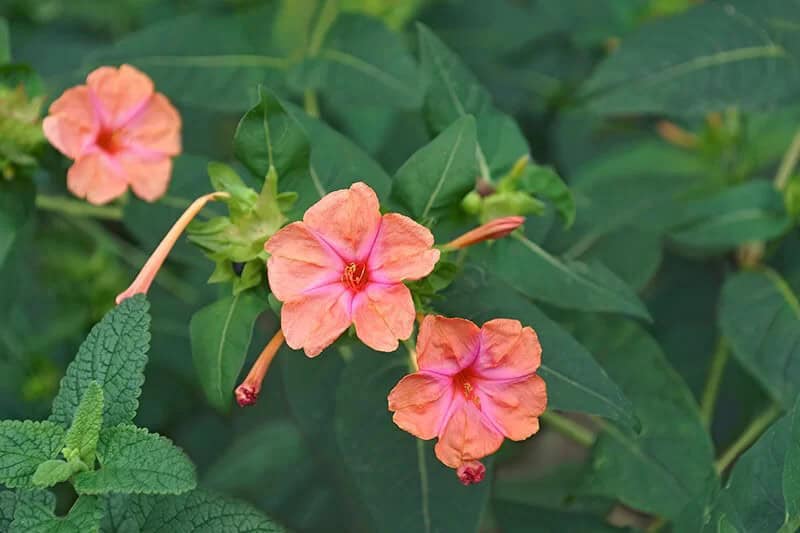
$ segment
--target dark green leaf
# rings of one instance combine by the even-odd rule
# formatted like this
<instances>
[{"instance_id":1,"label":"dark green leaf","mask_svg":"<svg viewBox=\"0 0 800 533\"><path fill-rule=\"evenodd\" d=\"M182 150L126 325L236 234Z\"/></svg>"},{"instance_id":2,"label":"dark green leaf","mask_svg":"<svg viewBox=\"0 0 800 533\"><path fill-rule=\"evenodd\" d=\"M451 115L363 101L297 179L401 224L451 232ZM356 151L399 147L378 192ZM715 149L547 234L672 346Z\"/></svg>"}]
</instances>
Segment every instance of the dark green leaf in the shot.
<instances>
[{"instance_id":1,"label":"dark green leaf","mask_svg":"<svg viewBox=\"0 0 800 533\"><path fill-rule=\"evenodd\" d=\"M5 179L0 180L0 267L4 263L20 232L32 214L34 209L35 187L31 181L20 178L9 181Z\"/></svg>"},{"instance_id":2,"label":"dark green leaf","mask_svg":"<svg viewBox=\"0 0 800 533\"><path fill-rule=\"evenodd\" d=\"M100 504L96 497L90 496L81 496L75 502L67 515L63 517L56 517L53 510L55 501L47 502L29 500L17 505L13 522L8 533L94 533L98 531L102 512Z\"/></svg>"},{"instance_id":3,"label":"dark green leaf","mask_svg":"<svg viewBox=\"0 0 800 533\"><path fill-rule=\"evenodd\" d=\"M5 18L0 18L0 65L12 62L11 61L11 51L10 34L8 24Z\"/></svg>"},{"instance_id":4,"label":"dark green leaf","mask_svg":"<svg viewBox=\"0 0 800 533\"><path fill-rule=\"evenodd\" d=\"M31 479L39 465L43 462L55 458L62 448L64 440L64 428L50 422L43 422L6 420L0 422L0 483L10 488L33 488Z\"/></svg>"},{"instance_id":5,"label":"dark green leaf","mask_svg":"<svg viewBox=\"0 0 800 533\"><path fill-rule=\"evenodd\" d=\"M400 203L406 207L415 218L425 220L436 217L448 209L458 204L464 196L474 187L477 170L475 162L476 138L475 122L472 116L466 115L456 121L432 141L414 154L395 174L392 189L392 196Z\"/></svg>"},{"instance_id":6,"label":"dark green leaf","mask_svg":"<svg viewBox=\"0 0 800 533\"><path fill-rule=\"evenodd\" d=\"M225 298L205 307L194 314L190 323L190 330L193 360L203 389L210 404L218 409L227 409L233 397L233 391L248 352L256 319L268 306L266 299L259 291L254 289Z\"/></svg>"},{"instance_id":7,"label":"dark green leaf","mask_svg":"<svg viewBox=\"0 0 800 533\"><path fill-rule=\"evenodd\" d=\"M124 424L103 430L98 444L97 455L100 465L99 469L78 474L75 478L75 490L81 494L134 493L155 494L179 494L194 489L196 485L195 468L187 456L167 438L148 432L146 429Z\"/></svg>"},{"instance_id":8,"label":"dark green leaf","mask_svg":"<svg viewBox=\"0 0 800 533\"><path fill-rule=\"evenodd\" d=\"M552 204L563 220L565 226L568 227L572 225L575 219L576 213L575 201L570 190L559 175L551 168L533 164L527 168L521 178L520 189L539 198L544 198Z\"/></svg>"},{"instance_id":9,"label":"dark green leaf","mask_svg":"<svg viewBox=\"0 0 800 533\"><path fill-rule=\"evenodd\" d=\"M607 524L602 516L595 516L584 513L571 512L548 508L505 501L494 501L495 518L504 533L543 533L566 532L597 533L611 533L623 531Z\"/></svg>"},{"instance_id":10,"label":"dark green leaf","mask_svg":"<svg viewBox=\"0 0 800 533\"><path fill-rule=\"evenodd\" d=\"M759 272L742 272L728 279L724 285L720 303L719 324L722 332L729 341L734 355L768 392L771 396L786 408L790 407L800 391L800 305L795 294L785 281L775 271L766 270Z\"/></svg>"},{"instance_id":11,"label":"dark green leaf","mask_svg":"<svg viewBox=\"0 0 800 533\"><path fill-rule=\"evenodd\" d=\"M144 295L137 295L125 300L106 314L100 323L94 326L61 380L60 390L54 401L50 420L65 427L70 427L81 399L92 382L96 382L102 386L104 399L103 420L104 428L132 421L138 407L138 398L141 392L150 339L149 303Z\"/></svg>"}]
</instances>

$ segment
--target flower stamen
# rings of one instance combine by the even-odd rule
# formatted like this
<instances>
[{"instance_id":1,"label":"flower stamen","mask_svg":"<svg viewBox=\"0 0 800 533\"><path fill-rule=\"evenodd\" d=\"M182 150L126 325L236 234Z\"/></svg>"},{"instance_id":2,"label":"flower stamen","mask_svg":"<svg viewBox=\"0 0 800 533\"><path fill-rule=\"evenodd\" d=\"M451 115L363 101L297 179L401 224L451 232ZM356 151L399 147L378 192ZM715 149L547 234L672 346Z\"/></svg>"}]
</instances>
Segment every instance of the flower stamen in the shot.
<instances>
[{"instance_id":1,"label":"flower stamen","mask_svg":"<svg viewBox=\"0 0 800 533\"><path fill-rule=\"evenodd\" d=\"M346 266L341 277L341 281L350 289L356 291L361 289L365 285L368 280L366 265L364 264L357 264L352 262Z\"/></svg>"}]
</instances>

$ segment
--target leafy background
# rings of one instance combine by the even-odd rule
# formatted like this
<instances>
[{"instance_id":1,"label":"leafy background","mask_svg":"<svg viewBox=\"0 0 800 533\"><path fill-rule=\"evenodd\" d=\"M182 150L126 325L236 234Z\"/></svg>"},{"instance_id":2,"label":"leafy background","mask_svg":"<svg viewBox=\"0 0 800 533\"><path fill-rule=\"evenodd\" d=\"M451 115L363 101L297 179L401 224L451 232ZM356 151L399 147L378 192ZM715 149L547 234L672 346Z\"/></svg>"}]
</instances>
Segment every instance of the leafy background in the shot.
<instances>
[{"instance_id":1,"label":"leafy background","mask_svg":"<svg viewBox=\"0 0 800 533\"><path fill-rule=\"evenodd\" d=\"M376 355L347 338L313 361L284 347L254 408L233 410L231 391L245 368L279 326L263 287L232 296L228 287L205 284L213 266L196 247L182 240L150 293L150 355L139 405L122 384L106 415L144 427L172 439L195 463L200 489L169 500L109 498L110 516L136 516L133 522L103 520L103 531L153 531L187 505L241 514L241 523L208 523L209 530L237 530L260 520L253 508L216 500L211 494L233 495L295 531L741 531L795 531L800 525L800 428L795 400L800 390L800 241L795 233L798 188L789 153L797 154L800 83L800 1L589 0L531 1L247 0L120 0L109 10L85 0L7 1L0 4L11 38L2 58L33 67L48 102L99 64L133 63L181 108L184 146L167 196L154 206L131 198L106 221L54 212L35 197L64 195L65 160L44 149L33 182L0 180L0 408L3 419L46 418L68 364L92 325L99 321L174 219L193 198L210 190L205 167L210 160L230 162L250 185L259 187L270 162L279 169L281 190L299 192L294 218L323 193L364 179L387 204L427 222L441 242L478 223L459 206L479 173L500 178L524 154L563 177L572 195L555 180L527 185L545 206L520 235L469 252L458 280L434 305L438 311L479 321L498 316L516 317L538 330L545 350L541 374L548 383L550 407L568 418L544 419L540 435L525 443L507 443L490 465L486 483L465 489L434 457L430 443L418 442L395 427L385 407L387 391L405 371L404 354ZM50 421L65 425L81 397L61 390ZM49 515L53 501L23 500L27 525ZM276 140L273 162L261 145L264 109ZM0 491L0 527L19 502ZM70 499L58 497L55 511L65 513Z\"/></svg>"}]
</instances>

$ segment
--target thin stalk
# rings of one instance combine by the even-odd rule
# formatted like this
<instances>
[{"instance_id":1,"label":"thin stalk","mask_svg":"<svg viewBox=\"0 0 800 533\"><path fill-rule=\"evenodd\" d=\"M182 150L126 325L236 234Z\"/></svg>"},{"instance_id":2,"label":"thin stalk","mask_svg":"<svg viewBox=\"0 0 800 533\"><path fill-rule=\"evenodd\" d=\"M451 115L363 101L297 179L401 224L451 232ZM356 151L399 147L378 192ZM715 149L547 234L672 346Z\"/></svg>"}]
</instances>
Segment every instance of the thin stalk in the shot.
<instances>
[{"instance_id":1,"label":"thin stalk","mask_svg":"<svg viewBox=\"0 0 800 533\"><path fill-rule=\"evenodd\" d=\"M708 375L701 399L700 408L701 418L707 430L710 426L713 419L713 415L720 386L725 368L730 356L729 346L721 336L718 340L715 351L712 357Z\"/></svg>"},{"instance_id":2,"label":"thin stalk","mask_svg":"<svg viewBox=\"0 0 800 533\"><path fill-rule=\"evenodd\" d=\"M596 440L596 436L593 432L579 424L564 416L548 410L541 415L541 418L544 422L555 430L571 440L585 447L591 447Z\"/></svg>"},{"instance_id":3,"label":"thin stalk","mask_svg":"<svg viewBox=\"0 0 800 533\"><path fill-rule=\"evenodd\" d=\"M320 110L317 93L311 89L307 89L304 93L304 109L307 114L315 118L320 118Z\"/></svg>"},{"instance_id":4,"label":"thin stalk","mask_svg":"<svg viewBox=\"0 0 800 533\"><path fill-rule=\"evenodd\" d=\"M121 207L117 206L97 206L81 201L59 196L39 195L36 196L35 204L37 208L48 211L74 216L88 217L106 220L121 220L123 216L123 211Z\"/></svg>"},{"instance_id":5,"label":"thin stalk","mask_svg":"<svg viewBox=\"0 0 800 533\"><path fill-rule=\"evenodd\" d=\"M798 129L794 136L789 148L785 152L778 170L774 179L774 185L779 190L783 190L786 186L797 164L800 157L800 129Z\"/></svg>"},{"instance_id":6,"label":"thin stalk","mask_svg":"<svg viewBox=\"0 0 800 533\"><path fill-rule=\"evenodd\" d=\"M774 420L781 414L781 408L774 404L753 420L739 437L720 457L715 463L715 467L718 473L722 473L737 457L754 443Z\"/></svg>"}]
</instances>

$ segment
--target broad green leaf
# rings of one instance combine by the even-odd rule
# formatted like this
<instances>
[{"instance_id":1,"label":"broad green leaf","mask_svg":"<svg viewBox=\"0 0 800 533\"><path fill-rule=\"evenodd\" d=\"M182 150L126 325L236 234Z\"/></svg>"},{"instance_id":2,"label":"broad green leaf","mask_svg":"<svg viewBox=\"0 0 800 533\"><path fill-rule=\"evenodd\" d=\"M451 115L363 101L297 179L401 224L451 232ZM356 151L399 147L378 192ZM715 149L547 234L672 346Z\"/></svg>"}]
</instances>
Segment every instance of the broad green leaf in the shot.
<instances>
[{"instance_id":1,"label":"broad green leaf","mask_svg":"<svg viewBox=\"0 0 800 533\"><path fill-rule=\"evenodd\" d=\"M467 318L479 324L498 317L517 319L537 332L542 348L542 363L539 373L546 382L548 391L548 407L559 410L589 413L612 419L631 426L637 425L630 402L586 349L556 323L548 318L526 298L498 279L492 273L474 265L468 265L457 281L444 294L445 298L435 302L437 310L449 315Z\"/></svg>"},{"instance_id":2,"label":"broad green leaf","mask_svg":"<svg viewBox=\"0 0 800 533\"><path fill-rule=\"evenodd\" d=\"M39 465L32 477L32 484L41 488L47 488L68 480L76 471L76 463L69 463L62 460L54 459L43 462Z\"/></svg>"},{"instance_id":3,"label":"broad green leaf","mask_svg":"<svg viewBox=\"0 0 800 533\"><path fill-rule=\"evenodd\" d=\"M0 267L4 263L20 232L32 214L34 209L35 188L32 182L22 178L0 181Z\"/></svg>"},{"instance_id":4,"label":"broad green leaf","mask_svg":"<svg viewBox=\"0 0 800 533\"><path fill-rule=\"evenodd\" d=\"M137 531L141 533L212 533L229 532L266 533L285 533L285 529L265 516L251 505L206 491L197 490L178 496L130 495L114 495L107 499L107 509L102 528L103 533L123 531Z\"/></svg>"},{"instance_id":5,"label":"broad green leaf","mask_svg":"<svg viewBox=\"0 0 800 533\"><path fill-rule=\"evenodd\" d=\"M103 429L97 449L97 455L100 465L99 469L78 474L74 481L76 491L81 494L132 493L157 494L179 494L196 488L196 475L194 466L186 455L167 438L128 424L124 424L111 428Z\"/></svg>"},{"instance_id":6,"label":"broad green leaf","mask_svg":"<svg viewBox=\"0 0 800 533\"><path fill-rule=\"evenodd\" d=\"M684 516L687 508L704 499L710 483L717 483L713 466L714 449L701 421L697 406L691 392L678 375L668 364L659 346L647 333L634 323L595 317L591 322L578 328L580 338L601 362L633 404L635 414L641 422L641 431L637 432L611 423L605 426L593 449L589 468L582 490L589 494L611 496L634 508L673 520ZM695 521L701 518L699 509Z\"/></svg>"},{"instance_id":7,"label":"broad green leaf","mask_svg":"<svg viewBox=\"0 0 800 533\"><path fill-rule=\"evenodd\" d=\"M785 209L781 195L769 181L759 180L746 183L724 191L706 199L689 203L685 207L685 215L679 228L670 235L671 239L679 245L694 249L707 250L719 252L747 242L773 239L786 232L791 227L791 221Z\"/></svg>"},{"instance_id":8,"label":"broad green leaf","mask_svg":"<svg viewBox=\"0 0 800 533\"><path fill-rule=\"evenodd\" d=\"M321 47L313 57L308 57L290 73L290 82L297 90L316 89L338 102L361 105L383 105L403 109L417 109L422 103L421 85L415 62L407 50L401 38L376 19L356 14L343 14L338 17L327 33Z\"/></svg>"},{"instance_id":9,"label":"broad green leaf","mask_svg":"<svg viewBox=\"0 0 800 533\"><path fill-rule=\"evenodd\" d=\"M743 533L754 531L779 531L783 533L795 532L800 526L800 509L798 505L798 488L797 481L800 476L797 436L800 431L800 410L796 405L783 418L772 424L762 436L736 461L726 485L717 498L713 510L713 520L718 523L724 521L732 532Z\"/></svg>"},{"instance_id":10,"label":"broad green leaf","mask_svg":"<svg viewBox=\"0 0 800 533\"><path fill-rule=\"evenodd\" d=\"M65 436L65 456L73 454L91 469L94 465L96 448L103 422L103 413L104 405L103 390L97 382L92 381L86 389L74 417L71 425Z\"/></svg>"},{"instance_id":11,"label":"broad green leaf","mask_svg":"<svg viewBox=\"0 0 800 533\"><path fill-rule=\"evenodd\" d=\"M563 220L565 227L571 226L575 220L576 212L575 200L570 190L559 175L551 168L534 164L526 168L526 172L522 175L520 186L521 190L532 194L539 198L545 199L553 205Z\"/></svg>"},{"instance_id":12,"label":"broad green leaf","mask_svg":"<svg viewBox=\"0 0 800 533\"><path fill-rule=\"evenodd\" d=\"M154 79L156 87L170 98L184 104L225 111L240 111L250 106L254 100L257 86L265 82L275 87L280 86L290 63L269 41L271 9L265 8L228 16L216 16L205 13L164 20L128 35L110 47L90 56L90 65L128 63L141 69Z\"/></svg>"},{"instance_id":13,"label":"broad green leaf","mask_svg":"<svg viewBox=\"0 0 800 533\"><path fill-rule=\"evenodd\" d=\"M190 331L193 359L201 385L210 404L220 410L227 409L231 403L235 386L249 349L254 325L257 318L268 306L266 299L259 290L253 289L217 301L196 312L190 321Z\"/></svg>"},{"instance_id":14,"label":"broad green leaf","mask_svg":"<svg viewBox=\"0 0 800 533\"><path fill-rule=\"evenodd\" d=\"M472 116L467 115L456 121L431 142L419 150L398 170L393 179L392 196L409 210L414 217L421 220L428 220L457 205L466 194L474 188L477 171L475 160L476 138L475 122Z\"/></svg>"},{"instance_id":15,"label":"broad green leaf","mask_svg":"<svg viewBox=\"0 0 800 533\"><path fill-rule=\"evenodd\" d=\"M137 295L125 300L106 314L100 323L94 326L62 378L59 392L54 400L52 413L49 420L65 427L70 427L81 399L92 382L97 382L103 388L103 426L108 427L132 421L138 407L138 399L144 379L144 368L147 362L150 338L150 328L149 304L144 295Z\"/></svg>"},{"instance_id":16,"label":"broad green leaf","mask_svg":"<svg viewBox=\"0 0 800 533\"><path fill-rule=\"evenodd\" d=\"M496 111L488 111L476 118L478 140L492 175L497 176L509 171L516 162L523 156L529 154L530 150L526 138L515 120L509 115Z\"/></svg>"},{"instance_id":17,"label":"broad green leaf","mask_svg":"<svg viewBox=\"0 0 800 533\"><path fill-rule=\"evenodd\" d=\"M608 524L603 517L584 513L566 511L505 501L499 499L493 503L493 507L495 519L504 533L541 533L564 532L599 533L611 533L625 531Z\"/></svg>"},{"instance_id":18,"label":"broad green leaf","mask_svg":"<svg viewBox=\"0 0 800 533\"><path fill-rule=\"evenodd\" d=\"M648 312L631 288L600 263L587 264L579 261L555 257L525 236L515 234L510 237L496 241L489 246L478 247L473 253L484 268L528 297L561 307L589 311L612 312L622 313L649 320Z\"/></svg>"},{"instance_id":19,"label":"broad green leaf","mask_svg":"<svg viewBox=\"0 0 800 533\"><path fill-rule=\"evenodd\" d=\"M375 406L385 406L388 392L408 371L407 360L404 354L378 355L360 346L355 356L345 369L338 387L336 411L336 428L343 459L372 525L370 530L385 532L477 531L482 508L488 496L489 484L485 483L469 487L461 486L454 471L440 463L434 456L432 443L422 441L395 426L388 410Z\"/></svg>"},{"instance_id":20,"label":"broad green leaf","mask_svg":"<svg viewBox=\"0 0 800 533\"><path fill-rule=\"evenodd\" d=\"M696 7L682 14L645 24L634 34L623 40L619 49L602 63L582 89L581 95L588 100L588 107L593 112L607 114L655 113L698 114L733 107L747 110L770 106L795 96L800 74L796 53L781 40L784 34L796 40L796 36L785 29L800 17L800 5L780 0L765 0L756 6L747 0L736 0L725 4L709 3ZM773 22L787 20L787 27Z\"/></svg>"},{"instance_id":21,"label":"broad green leaf","mask_svg":"<svg viewBox=\"0 0 800 533\"><path fill-rule=\"evenodd\" d=\"M662 244L660 236L655 232L648 230L642 230L633 226L628 226L619 230L597 237L588 248L582 251L579 259L591 264L599 262L604 265L623 281L639 292L644 289L657 273L662 260Z\"/></svg>"},{"instance_id":22,"label":"broad green leaf","mask_svg":"<svg viewBox=\"0 0 800 533\"><path fill-rule=\"evenodd\" d=\"M770 269L757 272L743 272L730 277L723 287L718 321L722 332L729 341L735 357L748 370L773 398L786 408L790 407L800 391L800 305L795 294L779 274Z\"/></svg>"},{"instance_id":23,"label":"broad green leaf","mask_svg":"<svg viewBox=\"0 0 800 533\"><path fill-rule=\"evenodd\" d=\"M75 502L65 517L59 517L54 514L55 501L47 502L29 500L17 505L13 521L10 528L9 533L94 533L98 532L102 513L100 503L96 497L90 496L80 496Z\"/></svg>"},{"instance_id":24,"label":"broad green leaf","mask_svg":"<svg viewBox=\"0 0 800 533\"><path fill-rule=\"evenodd\" d=\"M64 431L62 427L50 422L43 422L7 420L0 422L0 483L10 488L33 488L31 479L40 463L55 458L62 448L64 439Z\"/></svg>"},{"instance_id":25,"label":"broad green leaf","mask_svg":"<svg viewBox=\"0 0 800 533\"><path fill-rule=\"evenodd\" d=\"M18 490L16 491L0 491L0 531L8 532L14 519L16 508L21 505L36 504L40 504L52 509L55 505L55 497L53 493L45 490Z\"/></svg>"}]
</instances>

